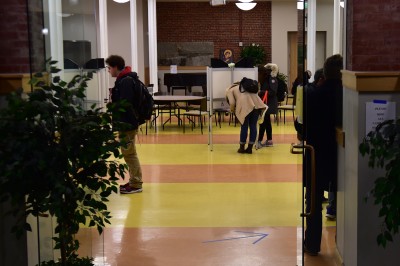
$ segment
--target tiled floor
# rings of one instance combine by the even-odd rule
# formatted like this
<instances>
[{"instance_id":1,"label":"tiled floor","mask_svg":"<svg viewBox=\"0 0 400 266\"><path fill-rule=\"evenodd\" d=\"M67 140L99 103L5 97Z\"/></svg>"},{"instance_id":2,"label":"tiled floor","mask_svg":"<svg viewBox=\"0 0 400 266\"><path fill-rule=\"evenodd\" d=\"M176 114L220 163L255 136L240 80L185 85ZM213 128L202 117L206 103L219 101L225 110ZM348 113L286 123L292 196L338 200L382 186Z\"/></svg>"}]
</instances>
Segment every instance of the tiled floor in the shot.
<instances>
[{"instance_id":1,"label":"tiled floor","mask_svg":"<svg viewBox=\"0 0 400 266\"><path fill-rule=\"evenodd\" d=\"M198 127L192 132L189 128L185 135L175 121L166 125L164 132L160 126L156 134L152 128L148 135L140 134L137 147L143 171L144 193L128 195L113 195L108 205L112 215L112 225L107 227L100 237L94 229L82 228L78 237L81 243L80 255L94 256L97 265L128 266L133 265L148 266L216 266L299 265L301 258L301 221L300 217L302 197L301 156L290 154L290 143L297 141L290 115L285 124L273 125L275 147L254 150L252 154L237 154L239 132L240 128L226 123L219 127L213 127L213 151L210 151L207 132L202 136ZM318 257L305 257L305 265L334 265L335 235L335 223L324 220L322 251Z\"/></svg>"}]
</instances>

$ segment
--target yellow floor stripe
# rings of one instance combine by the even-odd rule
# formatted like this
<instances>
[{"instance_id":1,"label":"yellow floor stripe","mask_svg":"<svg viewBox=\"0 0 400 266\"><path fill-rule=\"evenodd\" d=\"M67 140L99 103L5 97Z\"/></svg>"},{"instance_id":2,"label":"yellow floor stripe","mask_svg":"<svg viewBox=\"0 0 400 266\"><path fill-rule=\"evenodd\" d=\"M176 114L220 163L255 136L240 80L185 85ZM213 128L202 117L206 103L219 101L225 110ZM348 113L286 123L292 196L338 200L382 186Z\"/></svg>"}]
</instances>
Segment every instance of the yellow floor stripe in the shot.
<instances>
[{"instance_id":1,"label":"yellow floor stripe","mask_svg":"<svg viewBox=\"0 0 400 266\"><path fill-rule=\"evenodd\" d=\"M143 193L127 195L114 195L109 204L109 208L113 217L111 221L113 227L195 227L251 227L274 226L298 226L301 222L299 214L301 198L301 188L299 183L219 183L163 184L145 184Z\"/></svg>"},{"instance_id":2,"label":"yellow floor stripe","mask_svg":"<svg viewBox=\"0 0 400 266\"><path fill-rule=\"evenodd\" d=\"M214 144L212 153L207 144L138 144L137 148L141 164L147 165L156 164L156 165L163 164L301 164L302 160L301 155L296 155L290 154L290 144L277 144L273 147L265 148L255 151L251 154L237 154L238 144Z\"/></svg>"}]
</instances>

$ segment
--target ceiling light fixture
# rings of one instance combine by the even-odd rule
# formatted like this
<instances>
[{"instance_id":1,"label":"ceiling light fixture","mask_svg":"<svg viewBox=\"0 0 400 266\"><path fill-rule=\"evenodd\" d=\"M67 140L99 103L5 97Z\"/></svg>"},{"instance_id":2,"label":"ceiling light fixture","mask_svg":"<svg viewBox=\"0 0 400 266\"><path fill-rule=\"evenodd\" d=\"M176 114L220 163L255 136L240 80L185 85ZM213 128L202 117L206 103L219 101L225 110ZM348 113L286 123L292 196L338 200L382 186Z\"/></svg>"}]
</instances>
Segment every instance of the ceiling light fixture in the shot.
<instances>
[{"instance_id":1,"label":"ceiling light fixture","mask_svg":"<svg viewBox=\"0 0 400 266\"><path fill-rule=\"evenodd\" d=\"M114 2L121 3L126 3L130 1L131 0L114 0Z\"/></svg>"},{"instance_id":2,"label":"ceiling light fixture","mask_svg":"<svg viewBox=\"0 0 400 266\"><path fill-rule=\"evenodd\" d=\"M56 14L60 17L66 18L75 15L71 13L58 13Z\"/></svg>"},{"instance_id":3,"label":"ceiling light fixture","mask_svg":"<svg viewBox=\"0 0 400 266\"><path fill-rule=\"evenodd\" d=\"M257 4L258 3L245 2L243 3L235 3L236 6L240 9L244 11L247 11L253 9Z\"/></svg>"},{"instance_id":4,"label":"ceiling light fixture","mask_svg":"<svg viewBox=\"0 0 400 266\"><path fill-rule=\"evenodd\" d=\"M344 1L340 1L340 5L343 9L344 7Z\"/></svg>"},{"instance_id":5,"label":"ceiling light fixture","mask_svg":"<svg viewBox=\"0 0 400 266\"><path fill-rule=\"evenodd\" d=\"M238 0L239 2L246 3L252 2L254 0Z\"/></svg>"},{"instance_id":6,"label":"ceiling light fixture","mask_svg":"<svg viewBox=\"0 0 400 266\"><path fill-rule=\"evenodd\" d=\"M304 8L304 2L302 1L298 1L297 4L297 9L299 10L303 10Z\"/></svg>"}]
</instances>

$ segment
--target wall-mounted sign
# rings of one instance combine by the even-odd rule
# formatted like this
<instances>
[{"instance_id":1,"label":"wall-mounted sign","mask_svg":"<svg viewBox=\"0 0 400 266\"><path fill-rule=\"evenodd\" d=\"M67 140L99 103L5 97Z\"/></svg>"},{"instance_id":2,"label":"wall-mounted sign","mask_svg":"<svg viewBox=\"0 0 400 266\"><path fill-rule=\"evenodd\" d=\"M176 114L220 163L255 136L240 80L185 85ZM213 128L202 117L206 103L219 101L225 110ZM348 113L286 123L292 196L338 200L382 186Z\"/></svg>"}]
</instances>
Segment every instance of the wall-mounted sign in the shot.
<instances>
[{"instance_id":1,"label":"wall-mounted sign","mask_svg":"<svg viewBox=\"0 0 400 266\"><path fill-rule=\"evenodd\" d=\"M177 74L177 65L170 65L170 73L173 74Z\"/></svg>"},{"instance_id":2,"label":"wall-mounted sign","mask_svg":"<svg viewBox=\"0 0 400 266\"><path fill-rule=\"evenodd\" d=\"M390 102L383 100L375 100L372 102L367 102L366 105L366 134L367 134L371 131L375 130L377 125L387 120L394 119L396 118L396 103L394 102Z\"/></svg>"}]
</instances>

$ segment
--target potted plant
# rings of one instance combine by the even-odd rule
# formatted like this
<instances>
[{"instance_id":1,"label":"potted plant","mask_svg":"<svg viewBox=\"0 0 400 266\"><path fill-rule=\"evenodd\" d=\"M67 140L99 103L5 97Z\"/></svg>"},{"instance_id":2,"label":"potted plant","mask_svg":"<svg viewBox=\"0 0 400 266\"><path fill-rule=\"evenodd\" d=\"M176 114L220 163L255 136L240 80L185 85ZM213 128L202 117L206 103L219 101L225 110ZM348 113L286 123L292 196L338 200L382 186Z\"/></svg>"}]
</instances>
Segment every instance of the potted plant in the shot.
<instances>
[{"instance_id":1,"label":"potted plant","mask_svg":"<svg viewBox=\"0 0 400 266\"><path fill-rule=\"evenodd\" d=\"M93 73L75 76L70 82L65 82L53 74L61 71L54 66L57 61L47 61L50 81L46 82L43 73L35 74L30 82L36 89L25 98L21 92L12 93L8 97L8 106L0 111L0 170L0 202L9 201L13 207L12 214L19 218L13 229L18 234L30 229L30 225L26 223L26 216L50 215L56 217L55 238L55 249L60 249L61 257L59 261L44 262L40 265L93 265L91 258L78 258L79 242L74 237L79 230L79 224L96 226L100 234L106 223L110 223L110 215L106 203L111 193L118 191L116 181L119 175L123 176L126 166L118 161L122 157L118 148L124 144L115 139L115 128L111 123L111 113L116 107L109 103L106 113L92 104L88 111L79 106L84 101L87 84Z\"/></svg>"},{"instance_id":2,"label":"potted plant","mask_svg":"<svg viewBox=\"0 0 400 266\"><path fill-rule=\"evenodd\" d=\"M386 247L387 241L393 241L393 236L399 233L400 217L400 119L396 120L388 120L378 125L374 131L369 132L360 145L359 150L363 157L367 155L369 159L368 164L370 168L379 168L384 170L384 175L379 177L375 180L374 185L369 195L366 200L372 195L374 203L380 207L379 215L383 220L380 232L377 237L377 244Z\"/></svg>"},{"instance_id":3,"label":"potted plant","mask_svg":"<svg viewBox=\"0 0 400 266\"><path fill-rule=\"evenodd\" d=\"M254 64L256 65L265 64L266 55L265 52L264 48L258 44L252 43L251 45L247 46L243 46L240 53L241 58L250 57L254 59Z\"/></svg>"}]
</instances>

